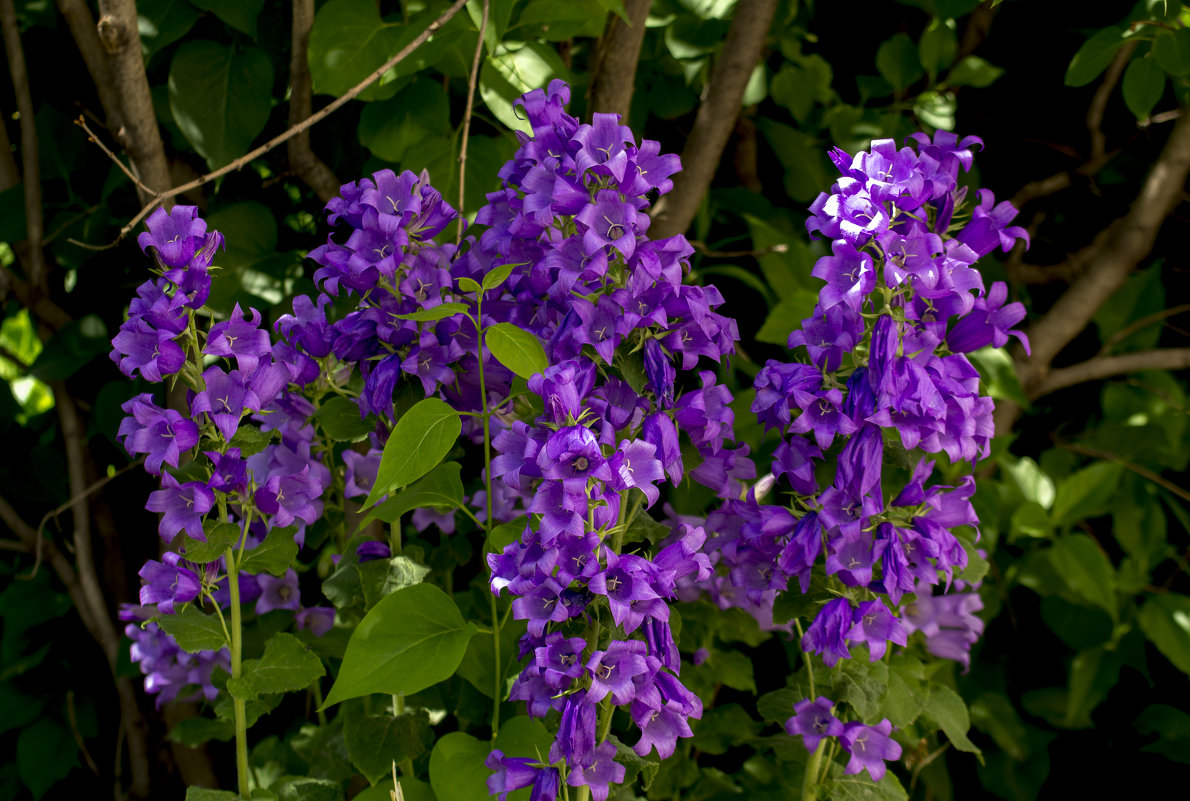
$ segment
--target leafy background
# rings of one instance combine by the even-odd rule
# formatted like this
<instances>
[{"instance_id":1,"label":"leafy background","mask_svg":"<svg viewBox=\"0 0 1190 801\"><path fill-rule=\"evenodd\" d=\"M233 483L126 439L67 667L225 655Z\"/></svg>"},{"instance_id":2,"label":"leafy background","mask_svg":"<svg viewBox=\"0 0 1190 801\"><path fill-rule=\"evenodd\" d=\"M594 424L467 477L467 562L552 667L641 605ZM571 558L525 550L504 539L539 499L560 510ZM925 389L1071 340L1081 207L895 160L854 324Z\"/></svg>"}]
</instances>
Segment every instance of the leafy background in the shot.
<instances>
[{"instance_id":1,"label":"leafy background","mask_svg":"<svg viewBox=\"0 0 1190 801\"><path fill-rule=\"evenodd\" d=\"M1188 496L1186 215L1176 199L1153 212L1155 239L1114 272L1120 287L1074 310L1085 321L1045 364L988 352L978 366L1003 407L995 456L976 497L989 564L982 592L988 626L969 673L952 677L971 712L970 740L984 759L924 740L908 753L900 778L912 797L1033 799L1087 790L1095 797L1176 776L1190 758L1190 615ZM113 624L115 603L134 599L139 565L156 555L155 522L141 508L152 487L114 440L122 403L141 389L118 374L105 353L147 264L130 239L103 250L142 206L135 186L72 122L81 114L109 147L123 134L103 112L102 88L70 23L80 12L127 21L128 4L6 0L1 6L27 61L30 115L12 81L0 82L5 136L0 193L0 427L8 455L1 461L0 646L0 795L24 800L126 792L131 780L120 717L139 712L155 798L180 797L183 785L228 781L232 752L183 703L158 711L144 695ZM1184 148L1178 121L1190 87L1190 13L1178 2L1072 6L1056 0L932 0L847 4L781 0L748 82L709 191L680 227L697 245L694 275L719 285L744 338L727 374L745 420L751 378L767 358L783 358L785 337L812 307L818 284L808 274L822 247L804 236L805 207L835 176L826 151L940 127L984 138L973 181L1017 202L1033 247L983 261L986 280L1005 280L1043 331L1063 293L1079 286L1134 207L1152 165ZM311 129L309 143L324 177L283 146L177 199L195 205L229 243L210 308L225 315L237 301L276 316L294 294L314 291L302 255L327 235L319 209L333 187L381 168L427 170L447 199L459 198L459 152L481 5L473 1L411 57ZM352 88L446 8L446 2L141 0L133 10L155 118L172 186L184 183L241 156L291 124L294 9L313 11L307 62L315 110ZM690 679L711 708L681 759L665 763L648 798L759 796L774 772L797 770L798 755L772 735L787 712L788 643L759 634L745 619L683 608L683 651L704 643L712 656ZM513 98L558 77L572 84L572 112L587 117L600 42L625 7L615 0L493 0L468 145L463 209L474 213L516 145ZM380 740L475 787L484 755L460 722L355 717L351 726L315 726L295 702L263 719L253 759L314 778L295 798L355 774L376 782L388 769L368 746ZM747 0L654 0L648 14L628 118L636 133L682 153L734 18L756 11ZM476 572L464 541L425 553L436 583L463 595ZM854 697L878 707L882 685L915 680L913 665L896 662L885 674L854 677ZM1044 376L1111 357L1120 369L1048 391ZM544 741L545 733L529 724L501 736L521 744ZM679 490L670 500L679 511L699 511L707 499ZM35 234L27 190L39 186L42 231ZM98 607L70 577L96 581L104 594ZM471 696L466 659L448 692ZM70 513L78 489L106 479L103 486ZM761 449L760 431L739 426L739 435ZM31 173L30 130L41 150Z\"/></svg>"}]
</instances>

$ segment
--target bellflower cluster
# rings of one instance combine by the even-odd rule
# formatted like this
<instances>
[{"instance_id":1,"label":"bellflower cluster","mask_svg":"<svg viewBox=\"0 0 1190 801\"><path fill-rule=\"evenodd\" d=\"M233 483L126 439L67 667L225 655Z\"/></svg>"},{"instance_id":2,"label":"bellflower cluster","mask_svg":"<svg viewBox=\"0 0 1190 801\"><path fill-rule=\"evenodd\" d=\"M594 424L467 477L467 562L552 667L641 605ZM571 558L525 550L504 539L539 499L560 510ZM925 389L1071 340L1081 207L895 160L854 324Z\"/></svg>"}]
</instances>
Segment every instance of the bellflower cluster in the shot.
<instances>
[{"instance_id":1,"label":"bellflower cluster","mask_svg":"<svg viewBox=\"0 0 1190 801\"><path fill-rule=\"evenodd\" d=\"M158 383L171 376L189 386L187 414L160 407L153 393L141 393L121 406L127 415L117 431L129 454L144 454L146 471L160 477L160 488L149 496L146 509L160 514L158 532L169 549L142 568L140 600L161 615L173 615L185 604L210 600L226 607L231 602L224 556L198 562L189 553L206 542L208 532L218 525L235 525L244 548L253 549L275 530L278 537L303 538L304 528L321 516L321 496L330 483L330 472L317 445L310 419L315 409L294 392L310 380L295 352L281 343L275 348L257 310L245 315L237 304L229 320L214 323L204 335L195 319L210 293L210 266L224 238L208 229L193 207L177 206L168 212L159 208L147 221L149 231L140 235L138 244L155 255L159 276L139 286L127 320L114 340L112 358L127 375ZM150 693L173 687L160 701L176 695L184 674L210 694L208 667L226 662L226 651L185 654L155 622L130 635ZM258 615L280 608L301 614L298 625L324 631L328 628L322 608L302 609L292 569L283 577L240 573L237 581L241 603L254 603ZM273 435L249 455L236 438L247 416L255 414L254 423ZM228 360L201 369L204 355ZM204 666L206 681L194 681L196 665Z\"/></svg>"},{"instance_id":2,"label":"bellflower cluster","mask_svg":"<svg viewBox=\"0 0 1190 801\"><path fill-rule=\"evenodd\" d=\"M771 481L756 485L745 498L729 500L707 519L708 547L717 553L717 575L707 584L722 604L741 603L762 618L777 594L794 582L806 593L818 564L838 589L837 596L822 607L802 638L802 650L818 654L828 667L851 656L851 647L865 644L874 662L891 646L907 646L909 634L922 630L930 652L968 664L970 647L982 630L977 593L948 594L954 574L967 565L967 550L953 531L979 524L970 502L975 480L969 475L953 486L929 484L938 454L957 464L987 457L992 430L993 400L979 393L979 375L965 354L987 345L1002 346L1014 335L1028 348L1026 337L1013 327L1025 317L1021 303L1006 304L1007 288L1000 282L987 291L973 264L997 246L1006 250L1027 233L1010 225L1016 210L980 189L976 207L963 211L966 189L957 186L959 168L970 169L977 140L940 131L932 138L915 134L912 148L881 139L853 158L837 148L831 155L843 176L810 206L809 233L829 239L831 252L816 263L812 274L824 282L814 314L789 336L789 345L804 361L785 363L770 360L756 377L753 410L766 428L782 435L771 462ZM883 759L899 757L899 748L888 739L889 725L841 724L830 716L831 701L802 701L790 723L812 751L819 736L835 736L852 757L848 773L868 768L874 780L884 774ZM918 453L913 471L898 491L894 454ZM790 497L789 505L765 505L762 498L771 488Z\"/></svg>"},{"instance_id":3,"label":"bellflower cluster","mask_svg":"<svg viewBox=\"0 0 1190 801\"><path fill-rule=\"evenodd\" d=\"M702 702L678 680L680 661L669 625L669 606L679 581L708 577L711 562L700 552L706 533L688 525L675 532L652 557L621 551L636 514L658 502L661 481L679 482L686 473L678 436L683 431L703 460L689 475L726 497L738 495L741 480L756 476L745 447L729 450L733 420L730 392L704 369L692 387L681 375L697 369L703 356L718 362L731 353L738 338L735 322L713 311L723 301L716 289L683 283L692 249L682 236L656 241L648 239L646 209L654 197L668 191L680 161L649 140L638 143L616 115L595 114L593 124L582 124L565 112L569 89L558 81L518 101L533 130L500 174L505 185L476 216L486 229L460 263L481 275L487 262L512 262L525 266L508 278L504 304L489 304L494 319L512 322L542 339L550 366L527 383L544 412L531 423L516 419L498 430L493 443L499 454L491 463L494 516L502 522L530 514L520 537L489 557L492 592L513 594L512 616L529 624L519 650L529 658L510 695L526 702L531 716L559 715L559 731L546 764L493 751L489 787L494 794L533 784L535 798L555 798L559 778L571 786L588 786L598 801L625 775L611 743L597 736L597 720L609 721L612 706L625 706L639 733L634 750L643 757L655 748L662 758L673 754L678 737L691 736L688 719L701 717Z\"/></svg>"}]
</instances>

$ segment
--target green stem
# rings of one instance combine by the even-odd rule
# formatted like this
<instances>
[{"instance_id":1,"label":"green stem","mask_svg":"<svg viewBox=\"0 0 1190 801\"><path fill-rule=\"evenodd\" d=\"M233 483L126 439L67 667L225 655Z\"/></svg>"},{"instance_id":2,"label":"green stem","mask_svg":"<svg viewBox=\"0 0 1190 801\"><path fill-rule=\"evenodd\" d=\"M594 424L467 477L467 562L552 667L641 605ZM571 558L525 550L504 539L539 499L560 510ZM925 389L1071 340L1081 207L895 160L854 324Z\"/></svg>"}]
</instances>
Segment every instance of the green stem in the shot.
<instances>
[{"instance_id":1,"label":"green stem","mask_svg":"<svg viewBox=\"0 0 1190 801\"><path fill-rule=\"evenodd\" d=\"M481 419L483 428L486 504L486 513L484 525L485 542L489 541L492 529L493 519L491 436L490 424L491 414L487 393L483 357L484 343L482 317L483 291L478 291L475 323L477 334L478 373L482 407ZM493 705L491 721L491 739L494 744L499 731L500 715L500 706L503 684L502 667L500 651L501 622L495 596L489 595L492 624L493 652Z\"/></svg>"},{"instance_id":2,"label":"green stem","mask_svg":"<svg viewBox=\"0 0 1190 801\"><path fill-rule=\"evenodd\" d=\"M327 722L325 711L322 708L324 700L320 684L320 680L315 679L311 686L311 690L315 707L317 719L320 726L325 726Z\"/></svg>"},{"instance_id":3,"label":"green stem","mask_svg":"<svg viewBox=\"0 0 1190 801\"><path fill-rule=\"evenodd\" d=\"M824 742L820 741L815 751L811 754L805 770L803 783L802 796L802 801L812 801L816 796L817 777L821 762L823 753L826 749Z\"/></svg>"},{"instance_id":4,"label":"green stem","mask_svg":"<svg viewBox=\"0 0 1190 801\"><path fill-rule=\"evenodd\" d=\"M228 547L225 556L230 596L231 618L231 637L230 648L231 676L235 679L241 678L242 672L242 615L238 582L238 567L234 551ZM247 798L249 793L248 781L249 775L247 740L246 707L244 700L232 695L234 718L238 791L241 798Z\"/></svg>"},{"instance_id":5,"label":"green stem","mask_svg":"<svg viewBox=\"0 0 1190 801\"><path fill-rule=\"evenodd\" d=\"M812 663L808 655L802 650L804 664L807 670L809 685L809 697L814 700L817 697L815 687ZM799 650L801 641L804 639L804 633L800 621L795 618L794 622L798 634Z\"/></svg>"}]
</instances>

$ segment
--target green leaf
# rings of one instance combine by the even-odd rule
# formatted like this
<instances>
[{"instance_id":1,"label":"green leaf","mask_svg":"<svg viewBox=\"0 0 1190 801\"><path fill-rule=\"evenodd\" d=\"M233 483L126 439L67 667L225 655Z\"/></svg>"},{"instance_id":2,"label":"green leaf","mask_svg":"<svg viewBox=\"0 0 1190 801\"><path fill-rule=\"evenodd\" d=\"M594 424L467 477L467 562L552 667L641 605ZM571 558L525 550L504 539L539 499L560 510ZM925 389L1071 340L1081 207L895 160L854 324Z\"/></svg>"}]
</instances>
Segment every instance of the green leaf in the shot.
<instances>
[{"instance_id":1,"label":"green leaf","mask_svg":"<svg viewBox=\"0 0 1190 801\"><path fill-rule=\"evenodd\" d=\"M186 789L185 801L239 801L240 797L236 793L229 791L217 790L194 786L191 786Z\"/></svg>"},{"instance_id":2,"label":"green leaf","mask_svg":"<svg viewBox=\"0 0 1190 801\"><path fill-rule=\"evenodd\" d=\"M273 72L270 58L260 49L221 45L215 42L199 40L184 43L175 54L170 68L169 81L170 106L175 121L185 137L212 169L221 167L247 152L252 142L264 128L270 112Z\"/></svg>"},{"instance_id":3,"label":"green leaf","mask_svg":"<svg viewBox=\"0 0 1190 801\"><path fill-rule=\"evenodd\" d=\"M1069 65L1064 80L1066 86L1075 87L1086 85L1095 79L1111 62L1116 52L1125 42L1123 35L1126 31L1124 27L1116 26L1098 31L1079 48Z\"/></svg>"},{"instance_id":4,"label":"green leaf","mask_svg":"<svg viewBox=\"0 0 1190 801\"><path fill-rule=\"evenodd\" d=\"M372 509L360 524L361 530L371 519L377 519L390 524L395 522L402 516L413 509L431 507L441 509L449 509L460 508L463 503L463 488L460 476L461 466L458 462L447 462L437 466L417 482Z\"/></svg>"},{"instance_id":5,"label":"green leaf","mask_svg":"<svg viewBox=\"0 0 1190 801\"><path fill-rule=\"evenodd\" d=\"M1164 93L1167 75L1154 59L1144 58L1134 58L1128 65L1123 76L1122 87L1124 101L1130 111L1140 120L1148 119L1153 109Z\"/></svg>"},{"instance_id":6,"label":"green leaf","mask_svg":"<svg viewBox=\"0 0 1190 801\"><path fill-rule=\"evenodd\" d=\"M556 42L583 36L598 37L603 31L603 20L600 14L592 14L591 1L559 3L555 0L532 0L520 14L516 23L509 31L516 31L514 38L529 41L540 39Z\"/></svg>"},{"instance_id":7,"label":"green leaf","mask_svg":"<svg viewBox=\"0 0 1190 801\"><path fill-rule=\"evenodd\" d=\"M1109 510L1111 502L1118 488L1122 466L1116 462L1099 461L1062 479L1058 484L1051 514L1056 527L1068 526L1081 520L1097 516Z\"/></svg>"},{"instance_id":8,"label":"green leaf","mask_svg":"<svg viewBox=\"0 0 1190 801\"><path fill-rule=\"evenodd\" d=\"M142 49L146 64L151 60L152 55L181 38L190 30L201 15L188 0L139 0L136 5L138 16L138 26Z\"/></svg>"},{"instance_id":9,"label":"green leaf","mask_svg":"<svg viewBox=\"0 0 1190 801\"><path fill-rule=\"evenodd\" d=\"M1071 664L1064 724L1067 728L1091 728L1094 724L1090 715L1117 683L1122 662L1120 651L1096 648L1078 653Z\"/></svg>"},{"instance_id":10,"label":"green leaf","mask_svg":"<svg viewBox=\"0 0 1190 801\"><path fill-rule=\"evenodd\" d=\"M352 715L346 718L344 725L344 737L351 762L370 783L375 784L390 773L393 760L400 763L407 759L416 759L427 751L433 738L427 713L423 710L394 717L388 715Z\"/></svg>"},{"instance_id":11,"label":"green leaf","mask_svg":"<svg viewBox=\"0 0 1190 801\"><path fill-rule=\"evenodd\" d=\"M209 517L204 523L205 542L191 538L186 534L181 535L181 542L175 541L188 561L204 564L216 561L225 554L226 550L237 543L242 534L240 526L232 523L220 523Z\"/></svg>"},{"instance_id":12,"label":"green leaf","mask_svg":"<svg viewBox=\"0 0 1190 801\"><path fill-rule=\"evenodd\" d=\"M477 630L474 624L465 621L453 600L437 587L427 584L418 584L398 591L382 599L363 619L349 641L340 672L322 708L344 700L374 693L393 694L418 692L450 677L456 670L465 652L468 642Z\"/></svg>"},{"instance_id":13,"label":"green leaf","mask_svg":"<svg viewBox=\"0 0 1190 801\"><path fill-rule=\"evenodd\" d=\"M252 574L267 573L278 577L283 576L294 563L299 549L295 537L295 529L290 527L272 529L261 543L254 548L243 553L239 566L241 571Z\"/></svg>"},{"instance_id":14,"label":"green leaf","mask_svg":"<svg viewBox=\"0 0 1190 801\"><path fill-rule=\"evenodd\" d=\"M1114 620L1118 613L1115 589L1115 571L1107 557L1096 543L1084 534L1078 533L1063 537L1056 542L1051 551L1051 560L1071 591L1089 604L1103 608Z\"/></svg>"},{"instance_id":15,"label":"green leaf","mask_svg":"<svg viewBox=\"0 0 1190 801\"><path fill-rule=\"evenodd\" d=\"M257 19L264 5L264 0L189 0L193 5L202 10L211 12L229 26L252 37L256 37L256 27Z\"/></svg>"},{"instance_id":16,"label":"green leaf","mask_svg":"<svg viewBox=\"0 0 1190 801\"><path fill-rule=\"evenodd\" d=\"M383 598L399 590L422 582L431 569L402 554L387 560L375 560L359 565L365 604L365 609L370 609Z\"/></svg>"},{"instance_id":17,"label":"green leaf","mask_svg":"<svg viewBox=\"0 0 1190 801\"><path fill-rule=\"evenodd\" d=\"M1157 64L1166 72L1175 77L1180 77L1190 74L1190 28L1180 27L1175 30L1160 30L1152 46L1152 52Z\"/></svg>"},{"instance_id":18,"label":"green leaf","mask_svg":"<svg viewBox=\"0 0 1190 801\"><path fill-rule=\"evenodd\" d=\"M154 619L162 629L172 636L183 651L190 653L207 650L217 650L228 645L222 625L216 616L205 614L191 604L175 615L159 615Z\"/></svg>"},{"instance_id":19,"label":"green leaf","mask_svg":"<svg viewBox=\"0 0 1190 801\"><path fill-rule=\"evenodd\" d=\"M1003 69L995 66L978 56L969 55L962 58L946 76L946 84L953 86L969 86L979 88L984 88L991 85L1004 73Z\"/></svg>"},{"instance_id":20,"label":"green leaf","mask_svg":"<svg viewBox=\"0 0 1190 801\"><path fill-rule=\"evenodd\" d=\"M483 276L481 286L481 290L485 293L497 288L503 284L511 274L512 270L518 265L512 263L496 266Z\"/></svg>"},{"instance_id":21,"label":"green leaf","mask_svg":"<svg viewBox=\"0 0 1190 801\"><path fill-rule=\"evenodd\" d=\"M508 756L538 759L544 762L548 761L548 755L555 737L545 728L541 721L522 715L501 722L499 733L494 746ZM523 796L528 797L528 791Z\"/></svg>"},{"instance_id":22,"label":"green leaf","mask_svg":"<svg viewBox=\"0 0 1190 801\"><path fill-rule=\"evenodd\" d=\"M958 45L955 30L956 26L952 19L944 19L936 17L924 31L918 43L918 55L932 84L939 73L951 66L957 54Z\"/></svg>"},{"instance_id":23,"label":"green leaf","mask_svg":"<svg viewBox=\"0 0 1190 801\"><path fill-rule=\"evenodd\" d=\"M731 703L718 705L704 713L704 717L694 726L693 747L710 754L721 755L725 753L733 746L745 743L758 735L763 727L761 723L752 719L739 704Z\"/></svg>"},{"instance_id":24,"label":"green leaf","mask_svg":"<svg viewBox=\"0 0 1190 801\"><path fill-rule=\"evenodd\" d=\"M344 796L341 782L327 778L316 778L300 776L282 776L269 786L269 792L275 792L277 801L343 801Z\"/></svg>"},{"instance_id":25,"label":"green leaf","mask_svg":"<svg viewBox=\"0 0 1190 801\"><path fill-rule=\"evenodd\" d=\"M1138 617L1141 629L1149 640L1177 667L1185 673L1190 674L1190 597L1174 593L1168 593L1151 596L1141 608Z\"/></svg>"},{"instance_id":26,"label":"green leaf","mask_svg":"<svg viewBox=\"0 0 1190 801\"><path fill-rule=\"evenodd\" d=\"M970 705L970 717L974 726L992 737L995 742L1011 758L1018 761L1024 761L1029 755L1028 733L1012 703L1002 694L984 693Z\"/></svg>"},{"instance_id":27,"label":"green leaf","mask_svg":"<svg viewBox=\"0 0 1190 801\"><path fill-rule=\"evenodd\" d=\"M969 527L963 526L955 532L967 555L967 565L958 576L962 580L977 586L986 576L990 566L986 558L980 554L975 541L975 532Z\"/></svg>"},{"instance_id":28,"label":"green leaf","mask_svg":"<svg viewBox=\"0 0 1190 801\"><path fill-rule=\"evenodd\" d=\"M938 725L957 749L979 755L981 751L968 739L967 733L970 727L969 713L965 704L955 691L948 686L934 684L931 689L929 701L923 713Z\"/></svg>"},{"instance_id":29,"label":"green leaf","mask_svg":"<svg viewBox=\"0 0 1190 801\"><path fill-rule=\"evenodd\" d=\"M997 400L1008 400L1024 408L1028 408L1029 402L1025 395L1016 372L1015 363L1006 349L989 346L968 354L968 358L979 371L988 395Z\"/></svg>"},{"instance_id":30,"label":"green leaf","mask_svg":"<svg viewBox=\"0 0 1190 801\"><path fill-rule=\"evenodd\" d=\"M543 372L550 364L541 343L535 335L511 323L502 322L485 329L485 341L489 349L499 362L523 378L528 379L534 375Z\"/></svg>"},{"instance_id":31,"label":"green leaf","mask_svg":"<svg viewBox=\"0 0 1190 801\"><path fill-rule=\"evenodd\" d=\"M335 442L361 442L375 427L375 420L370 417L362 417L357 403L348 398L336 396L324 402L315 414L315 418L325 433Z\"/></svg>"},{"instance_id":32,"label":"green leaf","mask_svg":"<svg viewBox=\"0 0 1190 801\"><path fill-rule=\"evenodd\" d=\"M897 34L880 45L877 50L876 57L877 70L883 78L897 90L905 89L922 76L924 72L917 49L909 38L903 34Z\"/></svg>"},{"instance_id":33,"label":"green leaf","mask_svg":"<svg viewBox=\"0 0 1190 801\"><path fill-rule=\"evenodd\" d=\"M60 780L65 778L78 763L76 745L71 733L66 727L50 717L43 717L21 731L16 743L15 759L19 776L36 801Z\"/></svg>"},{"instance_id":34,"label":"green leaf","mask_svg":"<svg viewBox=\"0 0 1190 801\"><path fill-rule=\"evenodd\" d=\"M824 784L825 797L835 801L905 801L909 797L895 774L889 773L879 782L873 782L866 772L854 776L836 775Z\"/></svg>"},{"instance_id":35,"label":"green leaf","mask_svg":"<svg viewBox=\"0 0 1190 801\"><path fill-rule=\"evenodd\" d=\"M397 319L417 321L421 322L441 320L467 311L468 307L465 303L447 302L439 305L407 314L392 315Z\"/></svg>"},{"instance_id":36,"label":"green leaf","mask_svg":"<svg viewBox=\"0 0 1190 801\"><path fill-rule=\"evenodd\" d=\"M544 43L532 42L524 44L504 42L485 60L480 72L479 86L480 94L485 104L495 117L509 129L531 133L528 121L519 117L512 103L527 91L547 86L554 77L569 81L569 73L555 49Z\"/></svg>"},{"instance_id":37,"label":"green leaf","mask_svg":"<svg viewBox=\"0 0 1190 801\"><path fill-rule=\"evenodd\" d=\"M1157 734L1160 738L1155 742L1143 747L1141 751L1157 753L1181 764L1190 764L1190 715L1180 709L1164 704L1154 704L1145 708L1135 721L1134 727L1138 733L1145 735Z\"/></svg>"},{"instance_id":38,"label":"green leaf","mask_svg":"<svg viewBox=\"0 0 1190 801\"><path fill-rule=\"evenodd\" d=\"M918 660L905 654L897 654L889 664L888 689L881 703L877 717L886 717L898 728L903 728L913 724L927 705L930 695L930 685L925 681L922 665Z\"/></svg>"},{"instance_id":39,"label":"green leaf","mask_svg":"<svg viewBox=\"0 0 1190 801\"><path fill-rule=\"evenodd\" d=\"M837 700L849 703L864 720L875 718L888 687L888 667L883 661L870 662L860 655L851 659L843 660L834 668Z\"/></svg>"},{"instance_id":40,"label":"green leaf","mask_svg":"<svg viewBox=\"0 0 1190 801\"><path fill-rule=\"evenodd\" d=\"M275 635L269 641L261 658L244 661L241 677L228 679L227 689L235 697L247 700L255 699L262 695L287 693L308 688L313 681L325 675L325 669L320 659L312 653L293 635L283 632Z\"/></svg>"},{"instance_id":41,"label":"green leaf","mask_svg":"<svg viewBox=\"0 0 1190 801\"><path fill-rule=\"evenodd\" d=\"M527 524L527 517L522 515L510 522L496 526L492 530L488 540L488 549L495 553L501 552L506 546L519 539Z\"/></svg>"},{"instance_id":42,"label":"green leaf","mask_svg":"<svg viewBox=\"0 0 1190 801\"><path fill-rule=\"evenodd\" d=\"M495 660L493 633L481 632L471 639L456 672L480 692L490 698L497 692L493 672ZM518 640L525 633L526 625L520 621L504 625L500 628L500 639L501 675L506 679L517 673L518 653ZM503 689L505 682L500 682Z\"/></svg>"},{"instance_id":43,"label":"green leaf","mask_svg":"<svg viewBox=\"0 0 1190 801\"><path fill-rule=\"evenodd\" d=\"M99 317L93 314L68 323L52 335L42 348L40 353L30 367L29 374L44 382L64 381L101 353L110 350L111 344L106 327Z\"/></svg>"},{"instance_id":44,"label":"green leaf","mask_svg":"<svg viewBox=\"0 0 1190 801\"><path fill-rule=\"evenodd\" d=\"M491 750L488 744L462 732L452 732L440 738L435 745L431 754L429 766L430 782L438 801L474 801L488 797L487 780L490 773L484 764Z\"/></svg>"},{"instance_id":45,"label":"green leaf","mask_svg":"<svg viewBox=\"0 0 1190 801\"><path fill-rule=\"evenodd\" d=\"M480 284L469 277L464 276L457 279L457 282L462 290L469 292L482 292L482 288Z\"/></svg>"},{"instance_id":46,"label":"green leaf","mask_svg":"<svg viewBox=\"0 0 1190 801\"><path fill-rule=\"evenodd\" d=\"M426 4L424 11L411 15L406 21L389 23L381 19L377 5L369 0L329 0L316 13L309 40L308 55L314 91L319 94L342 95L349 91L416 37L445 8L443 3ZM402 62L360 93L359 98L365 101L383 100L392 97L399 90L398 73L412 74L436 62L462 33L466 24L457 17Z\"/></svg>"},{"instance_id":47,"label":"green leaf","mask_svg":"<svg viewBox=\"0 0 1190 801\"><path fill-rule=\"evenodd\" d=\"M360 142L372 151L373 155L395 164L420 161L424 158L423 148L433 139L448 139L451 133L449 95L442 85L425 77L418 77L407 87L390 99L367 104L361 113L358 131Z\"/></svg>"},{"instance_id":48,"label":"green leaf","mask_svg":"<svg viewBox=\"0 0 1190 801\"><path fill-rule=\"evenodd\" d=\"M791 332L800 328L803 320L812 316L818 297L811 291L799 289L793 294L783 299L769 313L756 336L757 341L785 346Z\"/></svg>"},{"instance_id":49,"label":"green leaf","mask_svg":"<svg viewBox=\"0 0 1190 801\"><path fill-rule=\"evenodd\" d=\"M364 506L370 506L396 488L407 486L423 476L439 463L453 446L461 431L461 423L458 413L439 398L427 398L418 402L398 420L383 451L377 477Z\"/></svg>"},{"instance_id":50,"label":"green leaf","mask_svg":"<svg viewBox=\"0 0 1190 801\"><path fill-rule=\"evenodd\" d=\"M763 719L772 722L782 723L794 714L794 706L804 698L803 692L788 687L761 695L757 701L757 710Z\"/></svg>"},{"instance_id":51,"label":"green leaf","mask_svg":"<svg viewBox=\"0 0 1190 801\"><path fill-rule=\"evenodd\" d=\"M201 717L193 717L184 719L175 724L168 732L167 739L191 747L196 747L212 740L227 742L234 736L235 728L232 722Z\"/></svg>"}]
</instances>

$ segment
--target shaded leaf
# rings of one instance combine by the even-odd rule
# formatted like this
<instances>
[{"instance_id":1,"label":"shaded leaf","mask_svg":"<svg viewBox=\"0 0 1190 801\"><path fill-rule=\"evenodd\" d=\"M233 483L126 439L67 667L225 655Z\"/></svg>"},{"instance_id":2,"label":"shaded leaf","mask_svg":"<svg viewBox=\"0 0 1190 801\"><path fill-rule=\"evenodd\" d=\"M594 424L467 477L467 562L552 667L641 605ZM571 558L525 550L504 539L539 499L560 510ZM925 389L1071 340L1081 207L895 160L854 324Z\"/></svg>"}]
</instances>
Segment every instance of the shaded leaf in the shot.
<instances>
[{"instance_id":1,"label":"shaded leaf","mask_svg":"<svg viewBox=\"0 0 1190 801\"><path fill-rule=\"evenodd\" d=\"M1138 617L1141 629L1149 640L1176 666L1185 673L1190 674L1190 596L1172 593L1151 596L1141 608Z\"/></svg>"},{"instance_id":2,"label":"shaded leaf","mask_svg":"<svg viewBox=\"0 0 1190 801\"><path fill-rule=\"evenodd\" d=\"M174 638L181 649L189 653L194 653L205 650L218 650L228 645L223 629L217 616L205 614L193 605L189 605L179 613L172 615L159 615L155 619L159 626Z\"/></svg>"},{"instance_id":3,"label":"shaded leaf","mask_svg":"<svg viewBox=\"0 0 1190 801\"><path fill-rule=\"evenodd\" d=\"M461 423L458 413L439 398L426 398L416 404L398 420L384 448L376 480L364 506L370 506L396 488L407 486L427 473L440 462L453 446L461 431Z\"/></svg>"},{"instance_id":4,"label":"shaded leaf","mask_svg":"<svg viewBox=\"0 0 1190 801\"><path fill-rule=\"evenodd\" d=\"M175 54L170 68L169 83L170 106L174 119L186 138L212 169L223 166L247 152L252 142L264 128L271 108L272 63L264 52L255 48L242 48L199 40L184 43Z\"/></svg>"},{"instance_id":5,"label":"shaded leaf","mask_svg":"<svg viewBox=\"0 0 1190 801\"><path fill-rule=\"evenodd\" d=\"M227 680L227 690L236 697L247 700L255 699L262 695L280 694L304 689L326 673L320 659L312 653L293 635L281 632L275 635L267 644L263 656L259 659L247 660L243 663L242 676Z\"/></svg>"},{"instance_id":6,"label":"shaded leaf","mask_svg":"<svg viewBox=\"0 0 1190 801\"><path fill-rule=\"evenodd\" d=\"M476 629L474 624L465 621L453 600L437 587L427 584L418 584L398 591L382 599L363 619L349 641L340 672L324 704L324 708L344 700L374 693L392 694L417 692L446 679L455 672Z\"/></svg>"},{"instance_id":7,"label":"shaded leaf","mask_svg":"<svg viewBox=\"0 0 1190 801\"><path fill-rule=\"evenodd\" d=\"M485 329L485 341L493 356L517 375L526 379L543 372L550 365L539 339L533 334L511 323L502 322Z\"/></svg>"},{"instance_id":8,"label":"shaded leaf","mask_svg":"<svg viewBox=\"0 0 1190 801\"><path fill-rule=\"evenodd\" d=\"M955 747L963 751L980 754L980 750L969 740L967 733L970 727L970 719L966 705L954 690L947 686L934 684L931 688L930 697L924 713L930 719L937 723Z\"/></svg>"}]
</instances>

